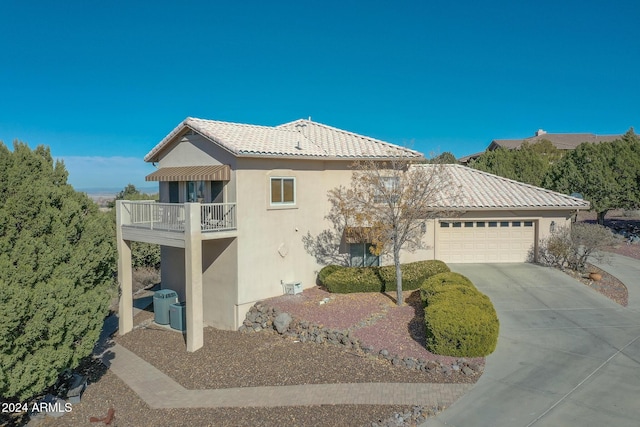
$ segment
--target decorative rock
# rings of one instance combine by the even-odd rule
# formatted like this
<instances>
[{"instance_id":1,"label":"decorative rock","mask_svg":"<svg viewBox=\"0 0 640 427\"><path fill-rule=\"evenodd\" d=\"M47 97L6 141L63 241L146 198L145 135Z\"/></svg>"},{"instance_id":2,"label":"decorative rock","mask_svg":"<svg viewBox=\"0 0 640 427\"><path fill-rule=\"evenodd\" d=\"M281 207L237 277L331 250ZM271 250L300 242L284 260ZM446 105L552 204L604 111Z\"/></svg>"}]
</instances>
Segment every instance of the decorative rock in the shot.
<instances>
[{"instance_id":1,"label":"decorative rock","mask_svg":"<svg viewBox=\"0 0 640 427\"><path fill-rule=\"evenodd\" d=\"M273 322L274 327L275 327L278 332L278 333L283 334L288 328L292 320L292 317L287 313L281 313L281 314L277 316Z\"/></svg>"},{"instance_id":2,"label":"decorative rock","mask_svg":"<svg viewBox=\"0 0 640 427\"><path fill-rule=\"evenodd\" d=\"M415 369L416 365L416 362L412 359L408 357L409 358L404 359L404 363L407 368L411 369Z\"/></svg>"},{"instance_id":3,"label":"decorative rock","mask_svg":"<svg viewBox=\"0 0 640 427\"><path fill-rule=\"evenodd\" d=\"M267 331L276 331L280 334L301 342L328 343L350 349L361 350L366 354L374 354L375 350L372 346L364 345L356 338L352 336L350 330L335 330L306 321L295 319L289 314L259 302L250 308L243 323L238 330L244 333ZM460 358L450 365L445 365L440 361L417 359L410 357L402 358L397 355L390 355L388 350L382 349L377 353L378 357L387 360L395 366L402 366L410 369L414 369L436 374L450 375L456 371L468 376L483 372L483 365L470 363L464 358ZM429 416L439 412L442 408L423 408L422 414L417 417L411 413L411 422L416 422L420 417L423 421ZM395 425L396 419L387 419L382 425ZM406 413L398 415L407 420Z\"/></svg>"},{"instance_id":4,"label":"decorative rock","mask_svg":"<svg viewBox=\"0 0 640 427\"><path fill-rule=\"evenodd\" d=\"M474 371L477 372L482 372L482 366L480 365L475 364L471 363L473 364L468 364L468 367Z\"/></svg>"},{"instance_id":5,"label":"decorative rock","mask_svg":"<svg viewBox=\"0 0 640 427\"><path fill-rule=\"evenodd\" d=\"M464 366L462 369L463 374L468 375L466 376L470 376L476 373L468 366Z\"/></svg>"}]
</instances>

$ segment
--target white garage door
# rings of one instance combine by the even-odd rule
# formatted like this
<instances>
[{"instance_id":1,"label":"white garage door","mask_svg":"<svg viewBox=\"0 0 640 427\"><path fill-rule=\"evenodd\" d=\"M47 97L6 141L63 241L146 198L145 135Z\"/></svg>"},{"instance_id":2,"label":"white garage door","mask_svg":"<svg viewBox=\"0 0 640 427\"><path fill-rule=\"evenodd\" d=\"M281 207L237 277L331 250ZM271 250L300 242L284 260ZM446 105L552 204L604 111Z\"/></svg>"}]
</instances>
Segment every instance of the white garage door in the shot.
<instances>
[{"instance_id":1,"label":"white garage door","mask_svg":"<svg viewBox=\"0 0 640 427\"><path fill-rule=\"evenodd\" d=\"M436 257L446 262L459 263L508 262L525 262L529 251L534 244L535 234L535 223L531 221L497 220L484 220L482 221L440 221L437 225Z\"/></svg>"}]
</instances>

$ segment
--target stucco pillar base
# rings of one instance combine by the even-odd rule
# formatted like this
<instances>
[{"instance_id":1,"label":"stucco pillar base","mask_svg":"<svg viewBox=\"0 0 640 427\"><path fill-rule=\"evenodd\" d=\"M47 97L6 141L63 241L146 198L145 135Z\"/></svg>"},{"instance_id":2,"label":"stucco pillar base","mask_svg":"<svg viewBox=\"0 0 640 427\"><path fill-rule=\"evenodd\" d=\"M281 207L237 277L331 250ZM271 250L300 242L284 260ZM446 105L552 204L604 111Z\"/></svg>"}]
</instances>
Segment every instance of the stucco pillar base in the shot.
<instances>
[{"instance_id":1,"label":"stucco pillar base","mask_svg":"<svg viewBox=\"0 0 640 427\"><path fill-rule=\"evenodd\" d=\"M132 281L132 269L131 242L123 239L121 231L121 225L123 221L123 217L129 215L123 208L122 201L116 201L117 242L118 260L118 281L120 294L119 303L119 335L123 335L129 332L133 329L133 304Z\"/></svg>"},{"instance_id":2,"label":"stucco pillar base","mask_svg":"<svg viewBox=\"0 0 640 427\"><path fill-rule=\"evenodd\" d=\"M202 279L202 256L201 221L201 207L199 203L186 203L185 208L185 282L187 351L193 352L203 347L203 302Z\"/></svg>"}]
</instances>

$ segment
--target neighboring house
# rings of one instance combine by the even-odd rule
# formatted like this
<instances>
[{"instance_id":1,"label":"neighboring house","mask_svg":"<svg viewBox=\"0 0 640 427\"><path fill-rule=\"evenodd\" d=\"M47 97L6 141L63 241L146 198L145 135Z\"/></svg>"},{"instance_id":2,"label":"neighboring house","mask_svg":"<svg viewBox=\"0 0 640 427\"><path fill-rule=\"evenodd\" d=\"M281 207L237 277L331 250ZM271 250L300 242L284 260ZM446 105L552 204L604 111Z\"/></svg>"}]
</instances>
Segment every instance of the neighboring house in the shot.
<instances>
[{"instance_id":1,"label":"neighboring house","mask_svg":"<svg viewBox=\"0 0 640 427\"><path fill-rule=\"evenodd\" d=\"M543 140L548 140L557 148L562 151L567 151L575 149L579 145L586 142L593 143L610 142L620 138L624 135L598 135L590 133L548 133L542 129L538 129L533 136L522 139L503 139L493 140L485 151L492 151L501 148L512 150L520 148L524 142L534 144ZM479 152L467 156L461 157L458 161L462 164L467 164L481 156L485 152Z\"/></svg>"},{"instance_id":2,"label":"neighboring house","mask_svg":"<svg viewBox=\"0 0 640 427\"><path fill-rule=\"evenodd\" d=\"M159 182L160 203L118 201L116 207L121 295L120 308L120 334L132 330L131 263L130 241L140 241L161 244L162 287L175 290L186 304L187 320L187 350L194 351L203 346L203 325L233 330L241 325L248 310L256 301L283 294L286 285L300 283L303 288L315 286L317 272L323 267L305 250L302 238L309 233L316 236L331 226L325 218L329 210L328 191L341 185L349 186L353 161L366 159L381 160L401 157L420 161L425 158L418 152L307 120L300 120L274 127L260 126L187 118L146 155L145 161L154 163L159 168L146 179ZM425 221L425 249L403 254L403 262L435 258L450 262L522 262L539 239L548 235L553 228L569 224L576 210L589 208L588 202L456 165L446 165L445 169L461 190L458 206L445 206L459 212L459 218ZM365 242L354 240L345 234L341 249L354 263L387 264L391 259L372 259Z\"/></svg>"}]
</instances>

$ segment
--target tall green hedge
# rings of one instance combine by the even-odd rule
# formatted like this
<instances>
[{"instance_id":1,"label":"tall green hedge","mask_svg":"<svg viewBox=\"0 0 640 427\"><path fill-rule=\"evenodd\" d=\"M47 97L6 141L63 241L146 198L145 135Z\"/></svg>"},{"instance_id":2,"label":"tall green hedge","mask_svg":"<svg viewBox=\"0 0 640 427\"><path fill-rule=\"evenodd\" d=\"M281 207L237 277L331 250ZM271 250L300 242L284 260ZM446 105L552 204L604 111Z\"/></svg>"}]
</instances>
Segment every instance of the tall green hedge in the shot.
<instances>
[{"instance_id":1,"label":"tall green hedge","mask_svg":"<svg viewBox=\"0 0 640 427\"><path fill-rule=\"evenodd\" d=\"M499 328L499 322L494 308L489 298L477 290L469 279L456 273L443 273L425 280L421 288L421 294L425 307L426 341L428 350L436 354L460 357L476 357L488 355L494 351L497 344Z\"/></svg>"},{"instance_id":2,"label":"tall green hedge","mask_svg":"<svg viewBox=\"0 0 640 427\"><path fill-rule=\"evenodd\" d=\"M331 264L333 265L328 265L322 268L318 274L318 279L320 283L324 285L327 277L336 271L345 268L344 266L336 265Z\"/></svg>"},{"instance_id":3,"label":"tall green hedge","mask_svg":"<svg viewBox=\"0 0 640 427\"><path fill-rule=\"evenodd\" d=\"M319 281L331 292L338 293L395 291L396 287L395 266L371 267L345 267L330 265L323 268L318 275ZM437 260L428 260L404 264L401 265L403 284L403 290L413 290L419 288L425 279L437 274L450 271L444 262Z\"/></svg>"},{"instance_id":4,"label":"tall green hedge","mask_svg":"<svg viewBox=\"0 0 640 427\"><path fill-rule=\"evenodd\" d=\"M372 292L382 292L382 283L375 267L366 267L360 268L346 267L336 270L325 278L324 285L330 292L337 293Z\"/></svg>"}]
</instances>

